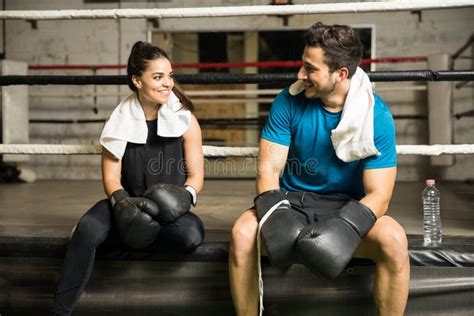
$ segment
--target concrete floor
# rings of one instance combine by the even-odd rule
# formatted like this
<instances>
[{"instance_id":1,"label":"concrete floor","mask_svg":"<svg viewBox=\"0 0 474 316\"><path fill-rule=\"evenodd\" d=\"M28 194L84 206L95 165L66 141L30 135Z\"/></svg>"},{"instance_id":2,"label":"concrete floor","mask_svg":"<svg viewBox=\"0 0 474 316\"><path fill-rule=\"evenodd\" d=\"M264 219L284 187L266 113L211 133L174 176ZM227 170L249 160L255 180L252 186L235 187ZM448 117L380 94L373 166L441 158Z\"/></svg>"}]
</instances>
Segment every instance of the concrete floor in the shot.
<instances>
[{"instance_id":1,"label":"concrete floor","mask_svg":"<svg viewBox=\"0 0 474 316\"><path fill-rule=\"evenodd\" d=\"M68 234L83 213L98 200L104 198L101 182L97 181L39 181L31 184L0 184L0 231L17 231L19 235L38 236L44 236L53 235L57 237ZM206 180L204 189L199 196L199 202L195 211L202 219L207 229L221 229L230 230L233 223L240 213L251 205L255 190L255 182L251 180ZM443 230L445 235L453 235L474 236L474 184L459 182L442 182L437 184L441 194L441 207ZM425 185L421 182L397 182L390 207L389 214L402 224L408 234L422 234L421 193Z\"/></svg>"}]
</instances>

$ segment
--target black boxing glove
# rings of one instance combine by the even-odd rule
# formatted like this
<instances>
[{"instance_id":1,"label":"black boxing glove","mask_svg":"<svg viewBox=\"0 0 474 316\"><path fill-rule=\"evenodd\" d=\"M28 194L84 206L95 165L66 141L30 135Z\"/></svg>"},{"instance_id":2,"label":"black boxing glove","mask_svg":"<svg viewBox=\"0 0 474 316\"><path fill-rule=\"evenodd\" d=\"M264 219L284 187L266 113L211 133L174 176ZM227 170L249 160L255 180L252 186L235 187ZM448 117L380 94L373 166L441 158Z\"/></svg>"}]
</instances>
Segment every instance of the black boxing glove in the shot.
<instances>
[{"instance_id":1,"label":"black boxing glove","mask_svg":"<svg viewBox=\"0 0 474 316\"><path fill-rule=\"evenodd\" d=\"M303 229L298 237L296 247L299 257L305 266L315 274L330 279L335 279L344 269L351 259L361 240L373 226L377 219L373 212L366 206L352 199L340 209L340 214L336 216L323 221L312 224Z\"/></svg>"},{"instance_id":2,"label":"black boxing glove","mask_svg":"<svg viewBox=\"0 0 474 316\"><path fill-rule=\"evenodd\" d=\"M114 217L117 230L122 241L127 245L135 249L145 248L155 241L156 238L161 229L161 225L154 219L158 216L159 210L156 204L152 201L148 199L140 197L130 197L128 193L123 189L120 189L112 193L110 200L114 210Z\"/></svg>"},{"instance_id":3,"label":"black boxing glove","mask_svg":"<svg viewBox=\"0 0 474 316\"><path fill-rule=\"evenodd\" d=\"M269 259L272 265L282 268L288 268L293 263L296 256L295 244L298 236L305 225L297 216L297 212L293 210L284 192L277 190L271 190L262 193L253 199L261 227L261 237L264 241Z\"/></svg>"},{"instance_id":4,"label":"black boxing glove","mask_svg":"<svg viewBox=\"0 0 474 316\"><path fill-rule=\"evenodd\" d=\"M154 184L146 190L143 196L146 198L151 200L156 203L160 211L156 219L160 223L166 224L175 222L180 217L188 212L189 212L192 202L191 193L182 186L171 184Z\"/></svg>"}]
</instances>

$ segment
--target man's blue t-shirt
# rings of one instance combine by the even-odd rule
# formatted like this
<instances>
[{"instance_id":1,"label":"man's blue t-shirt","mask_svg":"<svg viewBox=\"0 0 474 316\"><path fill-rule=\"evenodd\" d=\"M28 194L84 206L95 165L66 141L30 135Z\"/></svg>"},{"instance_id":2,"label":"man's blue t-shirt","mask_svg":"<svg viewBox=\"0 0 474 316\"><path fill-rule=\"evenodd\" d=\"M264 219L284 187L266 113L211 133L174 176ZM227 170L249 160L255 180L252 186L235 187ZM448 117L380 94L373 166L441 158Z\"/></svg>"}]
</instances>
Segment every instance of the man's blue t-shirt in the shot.
<instances>
[{"instance_id":1,"label":"man's blue t-shirt","mask_svg":"<svg viewBox=\"0 0 474 316\"><path fill-rule=\"evenodd\" d=\"M281 189L287 191L305 191L329 194L344 194L360 200L365 194L362 180L363 170L368 169L393 167L397 165L394 121L390 110L381 98L374 94L375 99L374 114L374 142L377 149L381 154L348 163L344 162L337 157L331 141L331 131L336 128L341 118L342 112L335 113L327 111L323 106L320 99L306 99L303 92L293 97L289 94L288 89L284 89L274 100L268 119L262 133L262 138L275 143L289 147L288 159L280 183Z\"/></svg>"}]
</instances>

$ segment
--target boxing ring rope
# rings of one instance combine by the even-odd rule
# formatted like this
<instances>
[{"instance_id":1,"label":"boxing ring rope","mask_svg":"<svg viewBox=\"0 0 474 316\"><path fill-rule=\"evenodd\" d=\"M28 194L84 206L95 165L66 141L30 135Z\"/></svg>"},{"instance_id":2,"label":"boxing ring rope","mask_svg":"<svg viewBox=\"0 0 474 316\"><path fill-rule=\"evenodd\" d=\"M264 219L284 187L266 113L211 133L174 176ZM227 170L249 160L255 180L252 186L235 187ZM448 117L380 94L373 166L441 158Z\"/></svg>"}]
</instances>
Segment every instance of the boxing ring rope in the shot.
<instances>
[{"instance_id":1,"label":"boxing ring rope","mask_svg":"<svg viewBox=\"0 0 474 316\"><path fill-rule=\"evenodd\" d=\"M49 75L41 76L19 75L8 75L4 76L0 76L0 86L17 85L46 85L50 84L63 85L123 85L127 84L127 77L120 75L92 76L81 76ZM267 74L238 74L216 73L201 73L199 74L176 74L175 77L178 82L182 84L240 84L244 83L248 84L273 82L274 83L293 83L297 78L297 74L293 73ZM372 82L416 81L451 81L474 80L474 70L446 70L442 71L424 70L412 70L408 71L386 71L366 72Z\"/></svg>"},{"instance_id":2,"label":"boxing ring rope","mask_svg":"<svg viewBox=\"0 0 474 316\"><path fill-rule=\"evenodd\" d=\"M101 145L45 144L0 144L0 154L24 154L47 155L94 155L99 154L103 151ZM397 145L397 154L402 155L413 155L436 156L444 154L474 154L474 144L438 145ZM258 147L232 147L210 146L203 146L204 156L209 157L254 157L258 156Z\"/></svg>"},{"instance_id":3,"label":"boxing ring rope","mask_svg":"<svg viewBox=\"0 0 474 316\"><path fill-rule=\"evenodd\" d=\"M190 68L195 69L235 68L254 67L262 69L263 68L294 68L303 66L301 61L258 61L256 62L229 62L195 63L173 63L173 68L176 69ZM95 71L102 70L117 70L126 69L127 65L93 65L80 64L76 65L29 65L27 69L35 71L40 70L91 70ZM427 56L409 56L407 57L394 57L372 58L365 58L361 60L361 64L384 63L400 63L427 62Z\"/></svg>"},{"instance_id":4,"label":"boxing ring rope","mask_svg":"<svg viewBox=\"0 0 474 316\"><path fill-rule=\"evenodd\" d=\"M205 63L173 63L173 69L183 69L187 68L196 69L224 69L250 67L255 67L260 69L271 68L294 68L303 66L301 61L260 61L256 62L227 62ZM208 97L215 96L239 96L241 99L235 98L225 101L233 103L251 101L268 102L272 102L268 99L243 99L242 95L277 95L282 89L259 89L251 90L247 89L241 90L211 90L187 91L187 95L193 97L206 97L206 100L192 100L196 104L209 102L213 103L223 101L220 99L213 99ZM127 65L104 65L72 64L70 65L29 65L27 70L34 71L52 71L56 70L77 71L93 71L95 76L97 71L104 70L119 70L126 69ZM76 98L85 97L103 97L128 96L130 92L94 92L72 93L37 92L28 94L34 97L72 97ZM427 62L427 56L406 56L402 57L363 58L360 64L385 63L408 63ZM388 87L378 87L376 91L427 91L427 86L416 86L404 85L406 86Z\"/></svg>"},{"instance_id":5,"label":"boxing ring rope","mask_svg":"<svg viewBox=\"0 0 474 316\"><path fill-rule=\"evenodd\" d=\"M398 1L364 2L331 3L317 4L308 4L277 6L273 5L243 6L209 7L179 8L171 8L155 9L151 8L141 9L102 9L80 10L16 10L0 11L0 19L9 20L60 20L83 19L152 19L177 18L222 17L249 16L266 15L285 16L292 15L340 13L353 13L386 12L456 8L470 7L474 5L473 1L467 0L454 0L450 1L436 0L429 1Z\"/></svg>"}]
</instances>

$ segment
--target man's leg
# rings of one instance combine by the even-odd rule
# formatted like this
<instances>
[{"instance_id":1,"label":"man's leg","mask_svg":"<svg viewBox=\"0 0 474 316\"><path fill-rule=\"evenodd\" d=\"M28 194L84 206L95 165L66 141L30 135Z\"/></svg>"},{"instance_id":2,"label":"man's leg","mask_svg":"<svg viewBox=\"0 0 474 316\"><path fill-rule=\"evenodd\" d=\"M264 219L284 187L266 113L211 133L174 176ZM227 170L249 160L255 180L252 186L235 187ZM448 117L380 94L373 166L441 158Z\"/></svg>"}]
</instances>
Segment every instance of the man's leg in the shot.
<instances>
[{"instance_id":1,"label":"man's leg","mask_svg":"<svg viewBox=\"0 0 474 316\"><path fill-rule=\"evenodd\" d=\"M365 258L369 258L375 261L376 265L376 272L374 284L374 299L380 316L393 315L403 315L406 305L408 295L410 272L410 267L408 253L408 244L405 232L401 226L392 218L388 216L384 216L379 218L373 227L365 237L360 244L353 257Z\"/></svg>"},{"instance_id":2,"label":"man's leg","mask_svg":"<svg viewBox=\"0 0 474 316\"><path fill-rule=\"evenodd\" d=\"M235 309L238 316L247 315L258 315L258 302L259 298L258 281L257 245L256 240L258 228L258 221L255 210L251 209L244 212L237 220L234 224L231 234L229 254L229 274L231 291Z\"/></svg>"}]
</instances>

